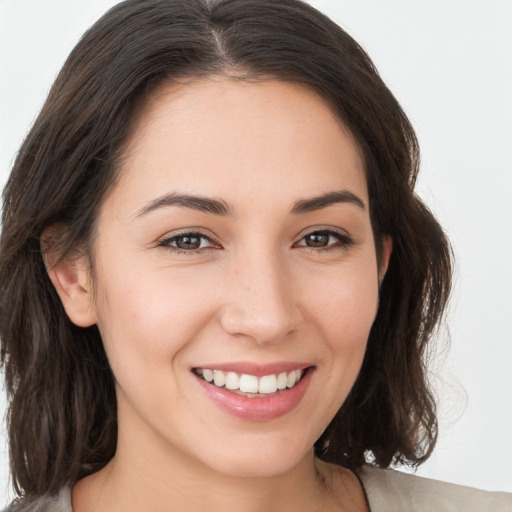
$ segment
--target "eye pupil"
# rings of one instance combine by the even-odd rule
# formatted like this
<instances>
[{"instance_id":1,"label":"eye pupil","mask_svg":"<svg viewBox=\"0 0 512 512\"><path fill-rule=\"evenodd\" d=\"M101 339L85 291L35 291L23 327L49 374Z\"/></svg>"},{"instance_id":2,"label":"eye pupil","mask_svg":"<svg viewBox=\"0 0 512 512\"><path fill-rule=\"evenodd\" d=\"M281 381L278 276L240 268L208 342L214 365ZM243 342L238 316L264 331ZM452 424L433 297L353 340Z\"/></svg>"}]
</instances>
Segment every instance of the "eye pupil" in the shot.
<instances>
[{"instance_id":1,"label":"eye pupil","mask_svg":"<svg viewBox=\"0 0 512 512\"><path fill-rule=\"evenodd\" d=\"M307 235L305 238L306 245L310 247L324 247L328 245L329 239L329 234L323 233L314 233Z\"/></svg>"},{"instance_id":2,"label":"eye pupil","mask_svg":"<svg viewBox=\"0 0 512 512\"><path fill-rule=\"evenodd\" d=\"M176 246L181 249L196 249L200 248L201 244L201 239L199 236L191 235L184 235L176 238Z\"/></svg>"}]
</instances>

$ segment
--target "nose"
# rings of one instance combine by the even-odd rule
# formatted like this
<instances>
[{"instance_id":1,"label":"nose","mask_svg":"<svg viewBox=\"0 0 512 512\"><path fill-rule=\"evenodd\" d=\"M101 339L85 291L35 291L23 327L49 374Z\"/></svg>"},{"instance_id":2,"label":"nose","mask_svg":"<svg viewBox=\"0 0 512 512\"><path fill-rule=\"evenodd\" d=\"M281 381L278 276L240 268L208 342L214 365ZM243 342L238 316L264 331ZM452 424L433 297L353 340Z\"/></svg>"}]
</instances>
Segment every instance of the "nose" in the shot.
<instances>
[{"instance_id":1,"label":"nose","mask_svg":"<svg viewBox=\"0 0 512 512\"><path fill-rule=\"evenodd\" d=\"M260 345L272 344L283 340L297 329L302 321L302 316L297 299L297 295L290 271L282 261L275 255L270 254L258 255L253 254L234 266L226 282L224 299L220 314L220 321L223 328L229 334L251 338Z\"/></svg>"}]
</instances>

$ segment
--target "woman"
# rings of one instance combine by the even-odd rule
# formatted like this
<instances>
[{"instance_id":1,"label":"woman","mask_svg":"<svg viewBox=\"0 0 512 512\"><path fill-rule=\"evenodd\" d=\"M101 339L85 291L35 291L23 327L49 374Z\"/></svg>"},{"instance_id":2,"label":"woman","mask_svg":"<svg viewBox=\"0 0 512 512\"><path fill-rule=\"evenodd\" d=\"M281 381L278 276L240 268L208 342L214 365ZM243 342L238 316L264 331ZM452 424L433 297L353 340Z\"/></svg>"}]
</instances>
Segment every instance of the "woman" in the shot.
<instances>
[{"instance_id":1,"label":"woman","mask_svg":"<svg viewBox=\"0 0 512 512\"><path fill-rule=\"evenodd\" d=\"M292 0L203 2L150 0L130 1L118 5L93 26L71 54L19 154L5 193L1 255L2 310L0 332L10 406L9 426L13 481L23 499L11 510L231 510L414 510L459 506L465 510L510 510L510 497L434 483L380 469L395 463L418 465L430 455L436 440L435 406L425 381L423 355L431 334L442 315L450 289L451 261L449 246L438 223L413 192L418 162L417 140L405 116L360 47L338 27L307 5Z\"/></svg>"}]
</instances>

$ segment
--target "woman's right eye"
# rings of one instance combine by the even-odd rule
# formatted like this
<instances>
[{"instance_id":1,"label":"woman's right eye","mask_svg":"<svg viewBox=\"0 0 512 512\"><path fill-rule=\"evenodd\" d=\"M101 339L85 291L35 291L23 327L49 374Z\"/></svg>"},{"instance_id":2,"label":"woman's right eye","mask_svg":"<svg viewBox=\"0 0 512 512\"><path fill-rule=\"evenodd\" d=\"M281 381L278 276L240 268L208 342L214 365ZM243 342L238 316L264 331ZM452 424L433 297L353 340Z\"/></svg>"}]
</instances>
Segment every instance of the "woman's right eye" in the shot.
<instances>
[{"instance_id":1,"label":"woman's right eye","mask_svg":"<svg viewBox=\"0 0 512 512\"><path fill-rule=\"evenodd\" d=\"M162 240L158 244L159 247L163 247L180 252L184 252L191 253L207 249L216 247L216 244L207 236L201 233L192 232L188 232L171 236Z\"/></svg>"}]
</instances>

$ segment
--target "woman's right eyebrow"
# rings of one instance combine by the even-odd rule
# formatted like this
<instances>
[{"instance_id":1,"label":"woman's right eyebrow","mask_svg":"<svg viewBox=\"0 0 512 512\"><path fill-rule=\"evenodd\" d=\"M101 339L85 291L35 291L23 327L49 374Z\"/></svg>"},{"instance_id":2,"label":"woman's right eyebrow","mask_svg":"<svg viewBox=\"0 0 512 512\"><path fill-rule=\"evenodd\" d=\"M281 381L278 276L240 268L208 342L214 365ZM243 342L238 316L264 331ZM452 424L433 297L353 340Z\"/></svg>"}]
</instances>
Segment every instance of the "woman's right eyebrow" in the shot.
<instances>
[{"instance_id":1,"label":"woman's right eyebrow","mask_svg":"<svg viewBox=\"0 0 512 512\"><path fill-rule=\"evenodd\" d=\"M195 195L173 192L165 194L150 202L136 213L135 217L141 217L151 212L164 207L175 206L194 209L203 212L219 215L228 215L233 213L233 207L221 199L207 197Z\"/></svg>"}]
</instances>

